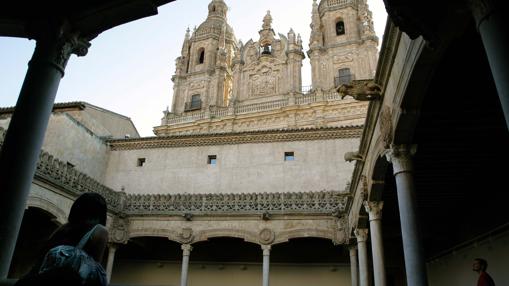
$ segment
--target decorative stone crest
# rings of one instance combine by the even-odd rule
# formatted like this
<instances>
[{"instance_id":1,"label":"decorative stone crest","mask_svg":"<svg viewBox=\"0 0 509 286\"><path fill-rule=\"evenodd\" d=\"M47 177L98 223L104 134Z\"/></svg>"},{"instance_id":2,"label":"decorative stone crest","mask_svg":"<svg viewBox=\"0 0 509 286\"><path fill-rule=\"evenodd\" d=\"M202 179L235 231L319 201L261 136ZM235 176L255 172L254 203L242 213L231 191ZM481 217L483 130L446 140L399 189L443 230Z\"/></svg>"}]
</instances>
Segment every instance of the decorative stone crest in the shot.
<instances>
[{"instance_id":1,"label":"decorative stone crest","mask_svg":"<svg viewBox=\"0 0 509 286\"><path fill-rule=\"evenodd\" d=\"M126 244L128 241L129 237L128 228L129 224L129 220L126 218L124 218L117 216L115 217L114 217L112 225L110 231L110 242Z\"/></svg>"},{"instance_id":2,"label":"decorative stone crest","mask_svg":"<svg viewBox=\"0 0 509 286\"><path fill-rule=\"evenodd\" d=\"M263 228L259 233L259 239L262 244L271 244L275 239L275 234L273 230L267 228Z\"/></svg>"},{"instance_id":3,"label":"decorative stone crest","mask_svg":"<svg viewBox=\"0 0 509 286\"><path fill-rule=\"evenodd\" d=\"M393 137L392 117L392 113L390 107L384 105L380 113L380 125L379 123L380 132L384 149L388 149L392 143Z\"/></svg>"},{"instance_id":4,"label":"decorative stone crest","mask_svg":"<svg viewBox=\"0 0 509 286\"><path fill-rule=\"evenodd\" d=\"M190 228L182 228L181 232L178 235L180 239L183 243L188 243L192 242L192 241L194 237L193 230Z\"/></svg>"}]
</instances>

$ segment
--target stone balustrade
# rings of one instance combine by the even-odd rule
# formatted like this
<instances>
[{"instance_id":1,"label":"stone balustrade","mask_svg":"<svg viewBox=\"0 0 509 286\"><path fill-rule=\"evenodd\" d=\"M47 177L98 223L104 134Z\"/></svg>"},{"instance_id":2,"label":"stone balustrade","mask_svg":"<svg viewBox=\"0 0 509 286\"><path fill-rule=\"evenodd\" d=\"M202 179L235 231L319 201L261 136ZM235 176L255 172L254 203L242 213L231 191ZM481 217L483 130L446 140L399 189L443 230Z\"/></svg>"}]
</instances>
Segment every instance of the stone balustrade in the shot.
<instances>
[{"instance_id":1,"label":"stone balustrade","mask_svg":"<svg viewBox=\"0 0 509 286\"><path fill-rule=\"evenodd\" d=\"M260 112L280 109L281 108L296 105L302 105L323 102L341 101L341 97L335 90L330 92L326 92L320 93L314 92L306 94L300 94L295 96L294 104L290 99L281 99L267 102L241 105L237 105L232 108L225 107L210 111L205 111L188 113L181 115L168 114L162 121L162 125L174 125L198 121L203 119L220 118L230 116L234 116L238 114L243 114Z\"/></svg>"}]
</instances>

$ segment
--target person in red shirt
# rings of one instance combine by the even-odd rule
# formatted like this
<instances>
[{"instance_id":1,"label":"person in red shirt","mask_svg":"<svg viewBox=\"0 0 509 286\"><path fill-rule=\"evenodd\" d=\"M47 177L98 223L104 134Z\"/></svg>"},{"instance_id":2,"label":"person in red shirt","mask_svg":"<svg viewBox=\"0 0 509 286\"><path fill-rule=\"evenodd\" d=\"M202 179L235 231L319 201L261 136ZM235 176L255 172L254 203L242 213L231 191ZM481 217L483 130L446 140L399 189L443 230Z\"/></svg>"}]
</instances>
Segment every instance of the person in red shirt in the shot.
<instances>
[{"instance_id":1,"label":"person in red shirt","mask_svg":"<svg viewBox=\"0 0 509 286\"><path fill-rule=\"evenodd\" d=\"M479 273L479 277L478 281L477 286L495 286L494 280L491 277L486 271L488 264L486 260L481 258L476 258L475 260L474 258L473 268L472 270L478 273Z\"/></svg>"}]
</instances>

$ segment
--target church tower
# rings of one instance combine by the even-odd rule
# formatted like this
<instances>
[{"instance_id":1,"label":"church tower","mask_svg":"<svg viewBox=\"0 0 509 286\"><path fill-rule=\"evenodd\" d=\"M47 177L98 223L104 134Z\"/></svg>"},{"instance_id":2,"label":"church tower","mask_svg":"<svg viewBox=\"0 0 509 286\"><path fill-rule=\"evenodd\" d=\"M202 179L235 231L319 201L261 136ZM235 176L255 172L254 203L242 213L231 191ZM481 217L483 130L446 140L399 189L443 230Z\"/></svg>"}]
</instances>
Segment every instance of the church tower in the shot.
<instances>
[{"instance_id":1,"label":"church tower","mask_svg":"<svg viewBox=\"0 0 509 286\"><path fill-rule=\"evenodd\" d=\"M312 11L311 33L308 53L312 69L312 83L313 89L331 90L352 80L373 79L376 68L378 39L375 34L373 26L372 15L365 0L321 0L319 4L314 0Z\"/></svg>"},{"instance_id":2,"label":"church tower","mask_svg":"<svg viewBox=\"0 0 509 286\"><path fill-rule=\"evenodd\" d=\"M180 58L176 58L176 69L175 74L172 78L174 85L172 109L173 114L178 115L194 111L201 111L228 106L232 90L232 80L231 63L234 55L238 50L233 30L227 23L227 6L223 0L212 0L208 6L208 15L206 20L190 34L189 28L186 32Z\"/></svg>"}]
</instances>

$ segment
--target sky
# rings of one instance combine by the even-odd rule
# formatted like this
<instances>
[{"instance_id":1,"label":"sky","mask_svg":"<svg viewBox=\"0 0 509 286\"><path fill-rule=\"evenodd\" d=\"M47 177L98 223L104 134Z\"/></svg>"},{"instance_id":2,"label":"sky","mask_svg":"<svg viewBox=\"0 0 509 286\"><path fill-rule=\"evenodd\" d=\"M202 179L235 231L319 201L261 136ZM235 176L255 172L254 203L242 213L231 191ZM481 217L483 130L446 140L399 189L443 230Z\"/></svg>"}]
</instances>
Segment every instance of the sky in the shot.
<instances>
[{"instance_id":1,"label":"sky","mask_svg":"<svg viewBox=\"0 0 509 286\"><path fill-rule=\"evenodd\" d=\"M175 60L180 54L185 32L188 27L192 30L207 18L209 0L178 0L159 7L158 15L131 22L104 32L92 41L88 53L85 57L72 56L67 65L65 75L61 81L55 102L83 101L129 117L133 121L141 136L153 136L153 127L160 125L164 110L171 105L172 87L171 77L175 71ZM228 22L233 28L237 38L245 43L251 38L256 41L266 12L270 9L273 20L272 26L276 33L287 34L291 28L302 36L304 52L308 50L311 16L312 0L224 0L229 7ZM36 41L20 38L0 37L0 107L15 106L27 69L27 64L33 53ZM381 43L387 15L382 0L368 0L368 4L373 14L376 33ZM302 72L302 82L304 86L311 84L311 78L309 61L306 57L303 63Z\"/></svg>"}]
</instances>

